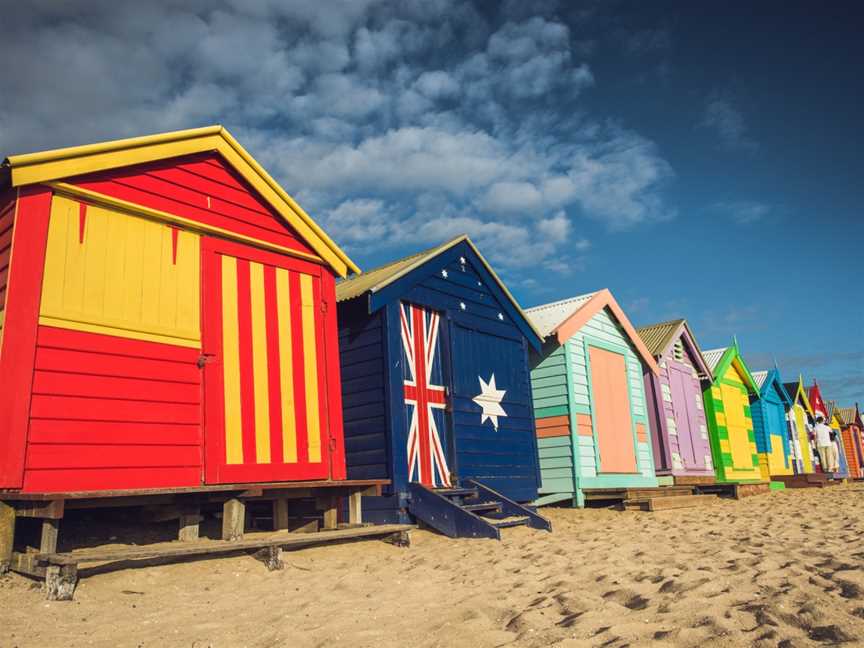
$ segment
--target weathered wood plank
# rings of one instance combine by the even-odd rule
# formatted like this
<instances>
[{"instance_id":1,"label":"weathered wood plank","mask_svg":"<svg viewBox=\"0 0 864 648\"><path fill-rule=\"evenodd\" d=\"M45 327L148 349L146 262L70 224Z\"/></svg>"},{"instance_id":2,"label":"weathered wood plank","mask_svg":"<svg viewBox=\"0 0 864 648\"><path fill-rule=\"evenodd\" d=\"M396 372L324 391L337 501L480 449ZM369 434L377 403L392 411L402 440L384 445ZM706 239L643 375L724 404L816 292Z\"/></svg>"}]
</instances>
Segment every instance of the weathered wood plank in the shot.
<instances>
[{"instance_id":1,"label":"weathered wood plank","mask_svg":"<svg viewBox=\"0 0 864 648\"><path fill-rule=\"evenodd\" d=\"M241 500L234 498L225 502L223 506L223 514L222 539L228 541L242 540L245 529L245 503Z\"/></svg>"},{"instance_id":2,"label":"weathered wood plank","mask_svg":"<svg viewBox=\"0 0 864 648\"><path fill-rule=\"evenodd\" d=\"M203 519L200 513L200 507L192 505L187 505L182 508L180 513L179 522L178 539L182 542L191 542L199 539L200 529L200 524Z\"/></svg>"},{"instance_id":3,"label":"weathered wood plank","mask_svg":"<svg viewBox=\"0 0 864 648\"><path fill-rule=\"evenodd\" d=\"M59 536L59 520L55 519L44 519L42 523L41 532L40 544L39 553L56 553Z\"/></svg>"},{"instance_id":4,"label":"weathered wood plank","mask_svg":"<svg viewBox=\"0 0 864 648\"><path fill-rule=\"evenodd\" d=\"M12 558L14 542L16 513L14 508L10 505L4 502L0 502L0 574L5 573L9 569Z\"/></svg>"},{"instance_id":5,"label":"weathered wood plank","mask_svg":"<svg viewBox=\"0 0 864 648\"><path fill-rule=\"evenodd\" d=\"M349 524L362 524L362 492L354 492L349 497Z\"/></svg>"},{"instance_id":6,"label":"weathered wood plank","mask_svg":"<svg viewBox=\"0 0 864 648\"><path fill-rule=\"evenodd\" d=\"M15 505L16 517L52 519L60 519L64 516L65 504L63 499L20 503Z\"/></svg>"},{"instance_id":7,"label":"weathered wood plank","mask_svg":"<svg viewBox=\"0 0 864 648\"><path fill-rule=\"evenodd\" d=\"M285 530L289 528L288 503L287 498L278 498L273 501L273 524L274 530Z\"/></svg>"},{"instance_id":8,"label":"weathered wood plank","mask_svg":"<svg viewBox=\"0 0 864 648\"><path fill-rule=\"evenodd\" d=\"M214 540L200 540L194 543L170 543L148 546L102 548L98 547L76 550L71 552L48 554L33 554L36 559L49 564L60 565L129 560L146 560L159 558L228 553L259 549L276 545L285 548L294 548L311 545L366 537L387 536L409 531L417 527L410 525L394 524L327 531L315 533L271 532L255 534L255 538L249 537L236 541Z\"/></svg>"}]
</instances>

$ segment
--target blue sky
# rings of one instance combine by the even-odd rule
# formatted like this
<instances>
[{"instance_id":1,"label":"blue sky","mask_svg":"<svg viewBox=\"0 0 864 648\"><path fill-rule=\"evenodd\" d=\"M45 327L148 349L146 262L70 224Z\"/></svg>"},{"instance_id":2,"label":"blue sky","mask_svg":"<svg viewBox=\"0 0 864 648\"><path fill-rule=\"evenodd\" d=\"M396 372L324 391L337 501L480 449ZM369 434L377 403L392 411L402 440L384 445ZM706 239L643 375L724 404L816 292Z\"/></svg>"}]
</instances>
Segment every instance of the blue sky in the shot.
<instances>
[{"instance_id":1,"label":"blue sky","mask_svg":"<svg viewBox=\"0 0 864 648\"><path fill-rule=\"evenodd\" d=\"M864 58L853 4L833 3L828 11L812 3L732 3L731 8L689 2L491 2L354 0L350 2L169 0L147 3L95 1L73 4L38 0L4 7L5 37L0 42L4 87L0 110L0 150L7 154L223 122L364 268L468 232L526 307L609 286L637 325L686 316L704 348L726 344L735 333L754 371L777 361L785 375L819 379L827 398L864 401L864 217L861 212L861 62Z\"/></svg>"}]
</instances>

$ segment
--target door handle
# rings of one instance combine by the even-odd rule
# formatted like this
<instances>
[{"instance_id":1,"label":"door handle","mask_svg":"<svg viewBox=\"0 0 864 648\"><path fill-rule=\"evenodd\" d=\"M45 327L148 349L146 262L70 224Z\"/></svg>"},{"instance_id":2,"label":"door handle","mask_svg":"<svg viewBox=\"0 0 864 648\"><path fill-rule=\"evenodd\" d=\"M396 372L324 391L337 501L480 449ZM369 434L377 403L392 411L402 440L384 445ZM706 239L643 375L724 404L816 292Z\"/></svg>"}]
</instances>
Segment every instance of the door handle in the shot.
<instances>
[{"instance_id":1,"label":"door handle","mask_svg":"<svg viewBox=\"0 0 864 648\"><path fill-rule=\"evenodd\" d=\"M198 358L196 364L199 369L203 369L205 366L207 364L215 361L215 354L208 354L202 353Z\"/></svg>"}]
</instances>

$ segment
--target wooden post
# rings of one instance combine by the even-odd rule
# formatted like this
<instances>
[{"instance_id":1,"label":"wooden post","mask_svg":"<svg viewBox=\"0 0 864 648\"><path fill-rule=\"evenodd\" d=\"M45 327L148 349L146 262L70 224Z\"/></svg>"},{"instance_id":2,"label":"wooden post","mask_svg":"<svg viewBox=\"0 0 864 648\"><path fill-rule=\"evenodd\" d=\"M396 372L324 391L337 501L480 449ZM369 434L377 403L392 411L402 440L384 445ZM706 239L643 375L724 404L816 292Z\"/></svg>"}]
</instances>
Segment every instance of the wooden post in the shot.
<instances>
[{"instance_id":1,"label":"wooden post","mask_svg":"<svg viewBox=\"0 0 864 648\"><path fill-rule=\"evenodd\" d=\"M0 502L0 574L6 573L9 569L12 558L15 530L15 508L4 502Z\"/></svg>"},{"instance_id":2,"label":"wooden post","mask_svg":"<svg viewBox=\"0 0 864 648\"><path fill-rule=\"evenodd\" d=\"M338 527L338 498L334 497L327 497L325 500L325 507L323 511L323 530L336 530Z\"/></svg>"},{"instance_id":3,"label":"wooden post","mask_svg":"<svg viewBox=\"0 0 864 648\"><path fill-rule=\"evenodd\" d=\"M49 565L46 572L45 590L48 600L65 601L72 600L78 578L77 571L77 565Z\"/></svg>"},{"instance_id":4,"label":"wooden post","mask_svg":"<svg viewBox=\"0 0 864 648\"><path fill-rule=\"evenodd\" d=\"M244 502L235 498L226 501L223 506L223 516L222 539L232 541L242 539L245 531L245 511L246 507Z\"/></svg>"},{"instance_id":5,"label":"wooden post","mask_svg":"<svg viewBox=\"0 0 864 648\"><path fill-rule=\"evenodd\" d=\"M59 520L55 519L43 519L42 524L40 546L40 554L56 553L59 534Z\"/></svg>"},{"instance_id":6,"label":"wooden post","mask_svg":"<svg viewBox=\"0 0 864 648\"><path fill-rule=\"evenodd\" d=\"M362 524L362 491L358 491L350 494L349 497L349 524L354 525L358 525Z\"/></svg>"},{"instance_id":7,"label":"wooden post","mask_svg":"<svg viewBox=\"0 0 864 648\"><path fill-rule=\"evenodd\" d=\"M267 569L271 571L280 570L284 568L284 564L282 560L282 550L280 546L276 545L277 546L271 546L266 549L267 555L265 561Z\"/></svg>"},{"instance_id":8,"label":"wooden post","mask_svg":"<svg viewBox=\"0 0 864 648\"><path fill-rule=\"evenodd\" d=\"M187 542L194 541L199 539L200 522L203 520L200 514L200 507L196 505L190 505L182 507L179 519L179 525L178 540L182 542Z\"/></svg>"},{"instance_id":9,"label":"wooden post","mask_svg":"<svg viewBox=\"0 0 864 648\"><path fill-rule=\"evenodd\" d=\"M273 526L274 530L286 530L289 528L288 505L287 499L283 498L279 498L273 501Z\"/></svg>"}]
</instances>

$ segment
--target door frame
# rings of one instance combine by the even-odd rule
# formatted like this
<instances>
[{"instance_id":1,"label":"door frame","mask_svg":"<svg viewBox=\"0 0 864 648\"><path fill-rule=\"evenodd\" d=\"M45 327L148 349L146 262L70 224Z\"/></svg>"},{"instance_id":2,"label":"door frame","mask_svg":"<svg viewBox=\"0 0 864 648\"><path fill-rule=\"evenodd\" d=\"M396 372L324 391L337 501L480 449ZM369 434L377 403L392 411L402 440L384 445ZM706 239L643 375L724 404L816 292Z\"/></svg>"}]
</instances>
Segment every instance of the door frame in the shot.
<instances>
[{"instance_id":1,"label":"door frame","mask_svg":"<svg viewBox=\"0 0 864 648\"><path fill-rule=\"evenodd\" d=\"M221 277L221 265L216 262L222 255L282 268L292 272L307 274L318 280L320 291L325 284L325 274L323 265L211 236L200 235L200 271L201 275L200 308L202 374L202 417L203 475L205 484L246 483L273 481L297 481L329 479L333 476L333 440L330 385L331 380L326 344L319 348L317 357L319 390L321 445L321 463L326 469L326 476L308 476L303 474L305 466L298 463L296 467L297 476L289 478L280 473L284 471L286 464L277 463L268 468L263 464L227 466L225 462L224 387L222 366ZM316 318L316 336L323 340L326 333L325 317ZM215 327L208 317L212 308L213 313L219 313L219 326ZM231 473L237 473L236 478L224 474L229 467Z\"/></svg>"},{"instance_id":2,"label":"door frame","mask_svg":"<svg viewBox=\"0 0 864 648\"><path fill-rule=\"evenodd\" d=\"M596 471L597 477L608 475L639 475L638 439L636 429L636 423L633 411L632 397L629 379L627 356L628 349L624 346L610 343L588 335L583 335L582 343L586 366L586 375L591 403L591 415ZM590 356L590 350L591 346L623 356L625 367L625 377L627 384L627 398L634 455L634 464L635 470L631 472L603 472L601 463L599 438L596 412L594 406L594 393L592 372Z\"/></svg>"}]
</instances>

